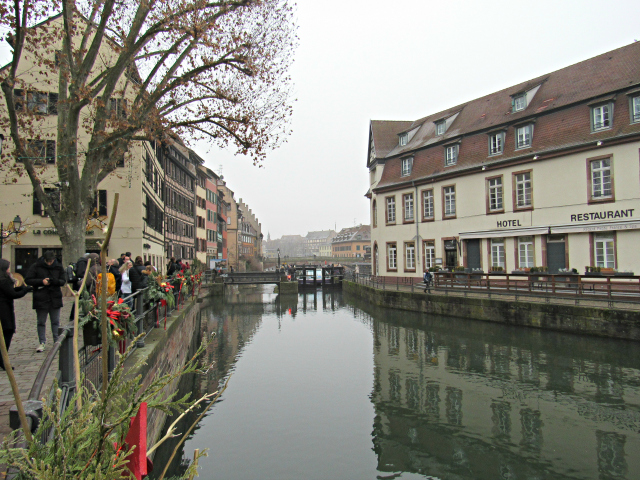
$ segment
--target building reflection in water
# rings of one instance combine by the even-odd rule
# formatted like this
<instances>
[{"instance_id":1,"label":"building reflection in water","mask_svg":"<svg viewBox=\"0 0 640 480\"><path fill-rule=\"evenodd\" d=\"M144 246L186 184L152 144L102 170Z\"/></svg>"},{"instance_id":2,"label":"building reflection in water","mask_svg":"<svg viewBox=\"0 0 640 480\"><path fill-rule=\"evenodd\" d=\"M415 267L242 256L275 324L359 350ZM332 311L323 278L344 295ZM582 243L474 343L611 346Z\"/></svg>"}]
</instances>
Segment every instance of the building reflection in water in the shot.
<instances>
[{"instance_id":1,"label":"building reflection in water","mask_svg":"<svg viewBox=\"0 0 640 480\"><path fill-rule=\"evenodd\" d=\"M358 303L354 310L362 321L369 324L374 337L374 386L371 397L376 415L373 427L373 444L380 472L411 472L440 478L481 479L640 479L640 457L626 455L631 451L640 451L640 363L633 343L620 342L452 319L438 319L405 312L375 311L369 306Z\"/></svg>"}]
</instances>

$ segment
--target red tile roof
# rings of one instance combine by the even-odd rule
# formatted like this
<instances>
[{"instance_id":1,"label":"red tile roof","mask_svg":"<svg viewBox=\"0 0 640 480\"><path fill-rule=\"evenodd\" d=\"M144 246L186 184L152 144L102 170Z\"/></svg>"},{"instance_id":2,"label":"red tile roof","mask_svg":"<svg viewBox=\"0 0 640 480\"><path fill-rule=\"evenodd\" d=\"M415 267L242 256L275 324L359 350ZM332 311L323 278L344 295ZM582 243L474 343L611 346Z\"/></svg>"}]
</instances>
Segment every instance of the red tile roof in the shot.
<instances>
[{"instance_id":1,"label":"red tile roof","mask_svg":"<svg viewBox=\"0 0 640 480\"><path fill-rule=\"evenodd\" d=\"M618 94L615 98L613 128L599 133L591 133L588 101L603 98L609 94L627 91L640 85L640 41L528 81L417 120L413 122L395 122L396 130L387 122L371 122L378 159L386 153L385 169L376 189L447 172L454 172L498 158L504 160L525 155L540 154L547 150L640 132L640 124L629 124L629 103L626 95ZM514 125L531 119L535 120L532 148L515 151ZM485 133L506 127L505 152L498 157L488 157L488 137ZM541 86L523 111L512 113L511 96L538 86ZM444 149L442 145L462 137L457 165L444 168ZM443 136L435 136L435 121L456 113L460 112ZM413 171L409 177L400 177L400 156L414 154ZM417 126L418 130L406 146L399 147L397 134ZM378 144L385 147L378 150Z\"/></svg>"}]
</instances>

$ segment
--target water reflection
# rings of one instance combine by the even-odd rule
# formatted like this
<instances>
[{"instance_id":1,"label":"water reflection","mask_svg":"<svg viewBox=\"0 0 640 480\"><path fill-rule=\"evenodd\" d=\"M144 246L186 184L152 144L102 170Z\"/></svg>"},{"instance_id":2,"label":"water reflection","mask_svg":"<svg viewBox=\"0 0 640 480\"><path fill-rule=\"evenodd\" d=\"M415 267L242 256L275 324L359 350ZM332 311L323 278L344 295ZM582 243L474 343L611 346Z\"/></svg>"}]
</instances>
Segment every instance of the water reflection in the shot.
<instances>
[{"instance_id":1,"label":"water reflection","mask_svg":"<svg viewBox=\"0 0 640 480\"><path fill-rule=\"evenodd\" d=\"M635 343L576 336L462 320L378 309L354 299L345 300L341 292L316 290L296 295L279 295L259 290L231 292L225 301L203 311L202 335L217 334L206 355L216 366L198 381L198 391L214 391L238 367L239 358L252 351L252 368L266 363L261 373L245 372L246 382L234 377L237 394L229 396L238 406L219 410L217 429L204 424L193 443L203 437L216 446L215 470L226 478L429 478L465 480L506 479L534 480L579 479L631 480L640 477L640 435L640 361ZM370 377L359 383L351 370L355 364L367 366ZM351 442L348 450L337 453L329 447L347 437ZM351 353L364 334L368 337L367 352ZM371 414L359 428L353 413L371 410ZM345 402L327 403L342 393L356 402L348 407ZM238 404L259 395L250 412ZM356 465L371 465L352 474L345 473ZM305 402L320 404L310 415ZM266 430L264 443L253 425ZM303 468L315 461L313 471ZM205 471L201 478L214 478Z\"/></svg>"},{"instance_id":2,"label":"water reflection","mask_svg":"<svg viewBox=\"0 0 640 480\"><path fill-rule=\"evenodd\" d=\"M452 319L437 318L391 311L378 312L356 301L349 307L360 312L360 320L370 322L374 338L375 384L372 395L377 415L373 433L374 449L378 456L378 469L383 472L410 472L447 478L482 479L547 479L576 478L625 479L640 478L640 465L636 456L627 453L640 451L640 399L639 362L634 343L575 336Z\"/></svg>"}]
</instances>

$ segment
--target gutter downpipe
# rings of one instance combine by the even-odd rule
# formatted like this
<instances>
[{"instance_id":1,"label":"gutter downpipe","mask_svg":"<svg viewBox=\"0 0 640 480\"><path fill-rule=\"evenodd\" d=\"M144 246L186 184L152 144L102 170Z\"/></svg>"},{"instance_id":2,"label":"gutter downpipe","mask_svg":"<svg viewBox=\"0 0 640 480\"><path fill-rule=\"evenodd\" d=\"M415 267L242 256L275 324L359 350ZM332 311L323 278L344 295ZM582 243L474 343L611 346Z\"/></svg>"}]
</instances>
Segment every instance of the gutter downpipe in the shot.
<instances>
[{"instance_id":1,"label":"gutter downpipe","mask_svg":"<svg viewBox=\"0 0 640 480\"><path fill-rule=\"evenodd\" d=\"M415 247L416 255L416 273L418 270L417 266L420 264L420 252L421 248L420 241L419 229L418 214L418 190L417 186L413 180L412 184L415 190L415 199L416 199L414 207L414 214L416 229L416 249Z\"/></svg>"}]
</instances>

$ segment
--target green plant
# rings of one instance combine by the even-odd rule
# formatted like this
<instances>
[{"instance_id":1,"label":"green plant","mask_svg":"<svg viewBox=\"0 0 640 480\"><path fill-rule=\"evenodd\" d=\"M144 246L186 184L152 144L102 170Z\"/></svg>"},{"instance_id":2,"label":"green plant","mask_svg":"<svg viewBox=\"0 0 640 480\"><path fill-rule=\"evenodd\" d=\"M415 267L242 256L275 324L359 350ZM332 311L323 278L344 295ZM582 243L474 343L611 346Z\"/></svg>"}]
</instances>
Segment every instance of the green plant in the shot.
<instances>
[{"instance_id":1,"label":"green plant","mask_svg":"<svg viewBox=\"0 0 640 480\"><path fill-rule=\"evenodd\" d=\"M107 298L107 314L111 327L107 329L108 339L109 343L115 347L120 339L120 337L126 333L137 333L137 328L135 318L130 309L129 305L119 298L116 293L112 296ZM83 291L79 299L79 327L83 327L88 324L95 329L100 329L101 321L101 303L97 300L95 296Z\"/></svg>"},{"instance_id":2,"label":"green plant","mask_svg":"<svg viewBox=\"0 0 640 480\"><path fill-rule=\"evenodd\" d=\"M463 272L465 271L465 267L463 266L457 266L453 268L454 272Z\"/></svg>"},{"instance_id":3,"label":"green plant","mask_svg":"<svg viewBox=\"0 0 640 480\"><path fill-rule=\"evenodd\" d=\"M490 271L493 272L503 272L504 270L505 269L501 266L492 266Z\"/></svg>"},{"instance_id":4,"label":"green plant","mask_svg":"<svg viewBox=\"0 0 640 480\"><path fill-rule=\"evenodd\" d=\"M146 402L147 408L169 413L187 410L196 402L189 401L189 393L181 398L175 398L176 392L166 392L177 378L184 374L203 371L199 368L199 359L208 344L204 343L183 367L153 379L148 387L140 389L140 376L129 378L124 365L127 354L121 356L106 387L106 392L103 398L92 388L87 389L81 381L79 390L64 413L60 414L61 391L55 382L52 388L54 392L52 405L44 404L44 419L25 448L13 448L14 443L21 434L20 430L14 431L4 440L0 449L0 462L15 469L18 473L14 478L18 480L44 480L53 479L68 480L80 478L110 480L132 477L127 466L128 457L133 451L123 446L132 418L138 413L141 403ZM182 478L194 478L196 460ZM51 429L52 433L45 444L39 440ZM83 398L81 406L74 408L77 395ZM195 459L207 454L205 451L196 453ZM206 397L210 406L217 398Z\"/></svg>"},{"instance_id":5,"label":"green plant","mask_svg":"<svg viewBox=\"0 0 640 480\"><path fill-rule=\"evenodd\" d=\"M151 274L148 283L148 289L146 295L147 298L152 301L154 305L160 303L161 305L163 300L169 308L173 308L175 305L175 299L173 292L174 287L165 278L162 274L156 273L155 274Z\"/></svg>"}]
</instances>

